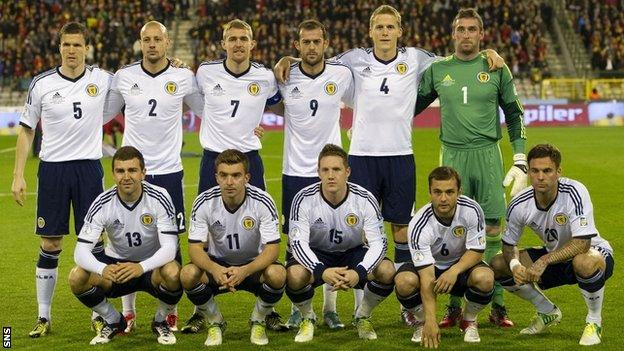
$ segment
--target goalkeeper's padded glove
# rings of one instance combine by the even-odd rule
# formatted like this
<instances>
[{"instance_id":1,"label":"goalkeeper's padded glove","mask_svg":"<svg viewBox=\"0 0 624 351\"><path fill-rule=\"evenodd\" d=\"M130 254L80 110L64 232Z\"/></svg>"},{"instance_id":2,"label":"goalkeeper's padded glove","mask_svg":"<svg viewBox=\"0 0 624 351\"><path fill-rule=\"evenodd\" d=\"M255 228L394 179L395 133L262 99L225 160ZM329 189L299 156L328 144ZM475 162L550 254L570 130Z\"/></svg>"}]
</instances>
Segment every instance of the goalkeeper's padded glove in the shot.
<instances>
[{"instance_id":1,"label":"goalkeeper's padded glove","mask_svg":"<svg viewBox=\"0 0 624 351\"><path fill-rule=\"evenodd\" d=\"M527 175L528 167L526 155L522 153L518 153L513 156L514 165L510 168L505 177L503 183L504 186L507 187L513 183L510 193L512 198L523 189L527 186Z\"/></svg>"}]
</instances>

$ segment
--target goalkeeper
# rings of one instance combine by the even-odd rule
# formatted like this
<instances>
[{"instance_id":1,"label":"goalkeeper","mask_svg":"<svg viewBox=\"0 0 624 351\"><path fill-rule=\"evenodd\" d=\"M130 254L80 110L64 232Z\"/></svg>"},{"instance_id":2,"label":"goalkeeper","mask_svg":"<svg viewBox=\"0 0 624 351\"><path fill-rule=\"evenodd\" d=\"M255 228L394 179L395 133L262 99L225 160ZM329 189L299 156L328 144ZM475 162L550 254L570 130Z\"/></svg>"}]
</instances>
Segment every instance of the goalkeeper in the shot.
<instances>
[{"instance_id":1,"label":"goalkeeper","mask_svg":"<svg viewBox=\"0 0 624 351\"><path fill-rule=\"evenodd\" d=\"M486 58L479 53L479 47L484 35L482 19L474 9L461 9L453 21L454 54L432 64L425 72L421 81L415 113L419 113L438 97L440 101L441 119L441 144L440 159L441 165L455 168L461 174L463 194L475 199L482 206L486 219L486 248L483 259L487 262L501 249L501 220L506 211L504 186L512 185L510 193L512 197L527 185L527 164L524 152L526 135L523 120L523 109L514 87L512 74L507 66L495 72L489 72ZM502 137L499 114L499 105L503 110L513 153L513 164L505 177L502 158L498 142ZM496 284L490 317L491 322L501 327L510 327L514 324L507 316L504 304L502 287ZM461 317L461 298L451 296L449 307L440 327L444 328L454 326Z\"/></svg>"}]
</instances>

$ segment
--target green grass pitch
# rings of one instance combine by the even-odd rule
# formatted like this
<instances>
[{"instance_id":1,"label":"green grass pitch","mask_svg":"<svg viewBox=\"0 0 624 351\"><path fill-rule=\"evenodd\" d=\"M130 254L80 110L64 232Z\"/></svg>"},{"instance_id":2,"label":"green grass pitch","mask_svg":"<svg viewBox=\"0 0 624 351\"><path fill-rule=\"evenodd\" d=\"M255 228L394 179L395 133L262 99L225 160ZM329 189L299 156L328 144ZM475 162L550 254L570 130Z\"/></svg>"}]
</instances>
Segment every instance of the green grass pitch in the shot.
<instances>
[{"instance_id":1,"label":"green grass pitch","mask_svg":"<svg viewBox=\"0 0 624 351\"><path fill-rule=\"evenodd\" d=\"M26 337L36 318L34 275L39 240L34 234L36 172L38 161L29 158L25 174L30 194L23 209L15 204L10 194L16 137L2 136L0 140L0 283L0 325L12 327L12 348L34 350L79 350L89 348L88 343L92 336L89 319L91 314L70 292L66 277L73 264L74 233L65 238L59 268L59 277L53 302L51 334L39 340ZM607 284L603 315L603 344L593 349L618 350L623 348L618 329L624 322L622 282L624 274L620 268L619 253L624 251L624 240L618 237L622 235L624 212L619 201L623 198L624 165L622 155L624 140L621 128L528 128L527 148L539 142L552 142L563 152L563 174L581 181L587 186L592 197L597 226L601 234L614 246L616 261L615 273ZM511 317L517 326L509 330L502 330L492 327L487 320L488 309L480 314L481 343L477 345L465 344L458 329L443 330L441 349L567 350L577 349L584 322L586 308L576 285L551 290L546 293L563 311L563 322L543 335L528 337L519 335L519 329L527 324L534 313L532 305L506 293L507 304ZM349 325L344 331L332 332L323 325L317 326L314 341L304 346L293 343L294 332L279 333L269 332L270 344L263 349L293 350L298 349L335 350L401 350L421 347L409 342L412 331L400 323L398 302L393 294L374 311L373 319L379 339L372 342L360 341L354 328ZM139 294L137 301L138 329L133 335L116 337L111 344L97 349L124 350L172 349L182 350L203 348L205 335L178 335L177 346L159 346L148 327L157 303L148 294ZM215 349L232 350L251 350L248 321L254 298L246 292L218 296L217 301L228 323L223 345ZM433 129L414 130L414 146L417 168L417 207L427 203L426 175L438 162L438 131ZM282 147L283 137L282 132L268 132L264 137L262 154L265 164L268 189L280 208ZM200 157L184 157L187 215L196 192ZM344 322L350 321L354 295L350 292L340 292L338 300L338 310ZM201 148L196 134L187 134L185 151L201 153ZM192 304L184 296L179 306L182 324L192 310ZM288 316L290 303L285 296L276 308L284 316ZM512 158L506 136L501 144L506 165ZM111 186L110 159L104 159L107 186ZM523 240L523 245L537 245L536 236L529 234ZM320 316L321 310L320 289L316 290L315 309ZM438 308L440 317L446 300L444 296L439 299ZM185 237L181 240L184 259L188 263Z\"/></svg>"}]
</instances>

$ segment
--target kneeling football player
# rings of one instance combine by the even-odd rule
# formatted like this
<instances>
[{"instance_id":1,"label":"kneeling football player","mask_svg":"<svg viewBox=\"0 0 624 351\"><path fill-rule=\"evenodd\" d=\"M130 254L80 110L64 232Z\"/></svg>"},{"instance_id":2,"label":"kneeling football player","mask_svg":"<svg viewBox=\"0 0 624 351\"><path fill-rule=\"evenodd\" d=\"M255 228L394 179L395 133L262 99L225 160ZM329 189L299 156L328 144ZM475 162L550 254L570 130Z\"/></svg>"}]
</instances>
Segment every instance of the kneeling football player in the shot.
<instances>
[{"instance_id":1,"label":"kneeling football player","mask_svg":"<svg viewBox=\"0 0 624 351\"><path fill-rule=\"evenodd\" d=\"M249 184L250 177L248 157L239 151L230 149L219 154L215 161L216 178L218 185L201 193L195 200L192 209L189 236L189 251L191 262L183 267L181 273L181 282L190 301L196 305L196 311L182 331L187 332L195 332L207 327L206 346L213 346L222 344L222 333L225 328L225 321L212 296L229 291L246 290L258 296L251 315L251 332L250 341L258 346L268 344L265 319L283 294L286 277L286 269L278 262L280 235L278 229L278 215L274 202L268 193Z\"/></svg>"},{"instance_id":2,"label":"kneeling football player","mask_svg":"<svg viewBox=\"0 0 624 351\"><path fill-rule=\"evenodd\" d=\"M438 347L440 340L440 333L436 318L436 295L449 293L455 296L465 296L467 301L460 327L465 332L463 341L472 343L481 342L477 327L477 314L491 301L494 287L494 275L492 270L482 259L485 246L485 223L482 209L475 201L460 194L461 181L458 173L451 167L438 167L431 172L428 178L431 202L420 209L409 223L409 245L413 261L400 267L395 278L397 297L403 307L414 313L417 321L412 338L412 342L421 343L426 347Z\"/></svg>"},{"instance_id":3,"label":"kneeling football player","mask_svg":"<svg viewBox=\"0 0 624 351\"><path fill-rule=\"evenodd\" d=\"M171 313L183 294L179 279L180 265L174 261L178 237L178 233L172 201L166 190L143 181L146 171L142 154L134 147L126 146L119 149L113 157L113 175L117 185L98 196L91 206L85 218L85 223L79 235L74 255L77 266L72 269L69 276L71 290L82 303L100 315L103 320L103 326L91 341L91 345L108 343L116 334L124 331L126 323L122 314L117 311L107 298L118 297L138 291L145 291L161 301L152 322L152 328L160 344L176 344L176 339L166 322L166 316ZM98 260L91 251L103 230L109 236L104 256Z\"/></svg>"},{"instance_id":4,"label":"kneeling football player","mask_svg":"<svg viewBox=\"0 0 624 351\"><path fill-rule=\"evenodd\" d=\"M289 243L292 254L287 263L287 295L300 311L302 316L298 333L295 338L295 342L307 342L313 339L316 318L312 308L314 288L325 283L332 285L335 290L355 288L364 289L363 298L355 313L355 324L360 338L368 340L376 339L377 335L370 320L372 310L391 293L393 288L394 266L390 260L386 259L387 241L383 227L383 218L377 202L373 195L362 187L347 181L350 171L346 152L338 146L329 144L322 149L318 159L318 173L321 181L302 189L294 198L290 215Z\"/></svg>"},{"instance_id":5,"label":"kneeling football player","mask_svg":"<svg viewBox=\"0 0 624 351\"><path fill-rule=\"evenodd\" d=\"M601 314L606 280L612 275L614 265L613 250L608 241L601 237L596 228L593 215L593 207L588 190L581 182L567 178L561 177L561 153L556 147L546 144L541 144L532 148L528 154L529 177L532 185L521 192L510 202L507 214L507 227L503 236L503 254L494 257L492 263L497 279L509 291L535 305L537 312L530 325L520 331L521 334L530 335L538 334L561 321L562 312L540 291L564 285L577 284L588 308L583 334L579 341L580 345L593 345L601 343L602 331ZM543 242L543 247L518 250L517 245L525 227L531 228Z\"/></svg>"}]
</instances>

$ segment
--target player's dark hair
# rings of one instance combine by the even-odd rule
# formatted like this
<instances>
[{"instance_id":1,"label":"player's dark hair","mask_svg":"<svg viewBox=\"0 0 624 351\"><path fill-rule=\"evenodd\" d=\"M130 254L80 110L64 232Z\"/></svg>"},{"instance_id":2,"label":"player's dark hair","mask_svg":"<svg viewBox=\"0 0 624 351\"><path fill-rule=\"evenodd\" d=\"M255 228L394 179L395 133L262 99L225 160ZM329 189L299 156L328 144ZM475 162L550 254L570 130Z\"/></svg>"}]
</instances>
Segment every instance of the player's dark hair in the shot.
<instances>
[{"instance_id":1,"label":"player's dark hair","mask_svg":"<svg viewBox=\"0 0 624 351\"><path fill-rule=\"evenodd\" d=\"M561 153L558 148L553 145L549 144L538 144L533 147L529 152L527 156L529 166L532 159L549 157L553 162L558 169L561 163L562 158Z\"/></svg>"},{"instance_id":2,"label":"player's dark hair","mask_svg":"<svg viewBox=\"0 0 624 351\"><path fill-rule=\"evenodd\" d=\"M215 160L215 172L220 164L224 163L228 165L232 165L242 163L244 168L244 173L249 173L249 161L247 156L243 153L237 150L233 149L227 149L218 155Z\"/></svg>"},{"instance_id":3,"label":"player's dark hair","mask_svg":"<svg viewBox=\"0 0 624 351\"><path fill-rule=\"evenodd\" d=\"M112 168L114 172L115 166L115 161L119 160L120 161L125 161L134 159L138 159L140 164L141 170L145 170L145 163L144 158L142 154L139 150L132 146L123 146L116 151L113 157L112 162Z\"/></svg>"},{"instance_id":4,"label":"player's dark hair","mask_svg":"<svg viewBox=\"0 0 624 351\"><path fill-rule=\"evenodd\" d=\"M318 21L313 19L309 19L304 21L299 24L297 34L298 32L298 41L300 38L302 30L310 30L321 29L321 30L323 34L323 39L326 40L328 39L328 35L325 27L322 23Z\"/></svg>"},{"instance_id":5,"label":"player's dark hair","mask_svg":"<svg viewBox=\"0 0 624 351\"><path fill-rule=\"evenodd\" d=\"M321 151L318 158L318 167L320 167L320 163L322 158L330 156L335 156L340 157L343 161L345 168L349 168L348 159L348 155L346 151L339 146L332 144L326 144Z\"/></svg>"},{"instance_id":6,"label":"player's dark hair","mask_svg":"<svg viewBox=\"0 0 624 351\"><path fill-rule=\"evenodd\" d=\"M479 29L483 31L484 24L483 26L483 21L481 17L475 8L463 8L459 10L452 23L453 28L453 32L456 26L459 19L466 18L473 18L477 20L479 24Z\"/></svg>"},{"instance_id":7,"label":"player's dark hair","mask_svg":"<svg viewBox=\"0 0 624 351\"><path fill-rule=\"evenodd\" d=\"M89 33L87 29L83 24L76 22L68 22L61 28L57 35L57 41L60 46L61 40L63 35L68 34L80 34L84 37L85 45L89 45Z\"/></svg>"},{"instance_id":8,"label":"player's dark hair","mask_svg":"<svg viewBox=\"0 0 624 351\"><path fill-rule=\"evenodd\" d=\"M458 172L454 168L445 166L441 166L436 168L432 170L428 177L428 183L430 190L433 180L445 180L456 179L457 189L461 189L461 178Z\"/></svg>"}]
</instances>

